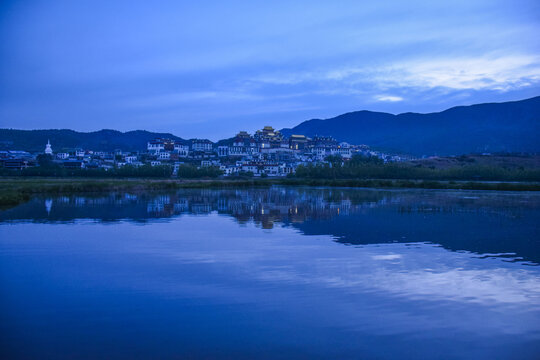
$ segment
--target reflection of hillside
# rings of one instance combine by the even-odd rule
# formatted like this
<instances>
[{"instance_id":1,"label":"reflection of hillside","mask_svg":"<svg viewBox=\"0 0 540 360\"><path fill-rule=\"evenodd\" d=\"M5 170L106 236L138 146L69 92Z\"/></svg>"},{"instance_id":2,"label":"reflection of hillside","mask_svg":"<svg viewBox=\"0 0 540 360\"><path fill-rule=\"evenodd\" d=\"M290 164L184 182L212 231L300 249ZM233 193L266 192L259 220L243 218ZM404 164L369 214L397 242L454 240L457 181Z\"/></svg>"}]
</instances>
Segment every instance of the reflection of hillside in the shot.
<instances>
[{"instance_id":1,"label":"reflection of hillside","mask_svg":"<svg viewBox=\"0 0 540 360\"><path fill-rule=\"evenodd\" d=\"M338 242L359 245L364 244L398 242L434 242L452 250L467 250L480 253L515 253L527 259L540 263L539 227L540 197L534 194L522 194L475 192L415 191L390 191L374 190L288 187L277 187L269 189L216 190L206 189L188 189L169 193L121 194L110 194L98 196L65 196L53 198L36 198L27 203L0 213L0 221L68 222L78 219L90 219L102 222L127 221L145 222L154 219L165 219L186 214L208 214L213 212L231 216L239 223L252 222L265 229L271 229L277 224L294 227L309 235L332 235Z\"/></svg>"}]
</instances>

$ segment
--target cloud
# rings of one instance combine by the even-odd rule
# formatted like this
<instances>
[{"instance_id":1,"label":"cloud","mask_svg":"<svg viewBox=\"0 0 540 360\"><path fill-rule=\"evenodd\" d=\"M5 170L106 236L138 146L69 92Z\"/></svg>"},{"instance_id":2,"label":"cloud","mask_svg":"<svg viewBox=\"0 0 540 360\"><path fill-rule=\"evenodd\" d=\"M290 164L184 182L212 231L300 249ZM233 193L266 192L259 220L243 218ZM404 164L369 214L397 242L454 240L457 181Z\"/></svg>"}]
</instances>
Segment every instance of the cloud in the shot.
<instances>
[{"instance_id":1,"label":"cloud","mask_svg":"<svg viewBox=\"0 0 540 360\"><path fill-rule=\"evenodd\" d=\"M380 95L375 97L376 100L386 102L396 102L403 101L403 98L398 96L384 95Z\"/></svg>"},{"instance_id":2,"label":"cloud","mask_svg":"<svg viewBox=\"0 0 540 360\"><path fill-rule=\"evenodd\" d=\"M415 59L399 62L393 62L383 65L370 67L348 66L323 70L292 73L281 73L267 74L256 77L251 81L275 85L290 85L306 83L328 88L337 89L343 93L351 94L351 88L361 88L385 90L414 88L419 89L445 88L453 90L490 90L502 92L528 87L540 82L540 55L509 55L505 56L453 57L427 60L423 59ZM378 95L374 98L379 101L403 101L402 96Z\"/></svg>"},{"instance_id":3,"label":"cloud","mask_svg":"<svg viewBox=\"0 0 540 360\"><path fill-rule=\"evenodd\" d=\"M148 96L134 100L129 101L126 105L132 107L150 108L155 107L166 107L175 106L188 103L219 102L255 101L263 99L262 97L254 94L231 90L233 91L191 91L170 93L152 96Z\"/></svg>"},{"instance_id":4,"label":"cloud","mask_svg":"<svg viewBox=\"0 0 540 360\"><path fill-rule=\"evenodd\" d=\"M411 62L402 64L394 70L389 72L392 77L380 76L374 79L397 86L433 88L438 87L460 90L494 90L503 92L529 86L533 83L540 81L540 56L516 56L472 58L456 58Z\"/></svg>"}]
</instances>

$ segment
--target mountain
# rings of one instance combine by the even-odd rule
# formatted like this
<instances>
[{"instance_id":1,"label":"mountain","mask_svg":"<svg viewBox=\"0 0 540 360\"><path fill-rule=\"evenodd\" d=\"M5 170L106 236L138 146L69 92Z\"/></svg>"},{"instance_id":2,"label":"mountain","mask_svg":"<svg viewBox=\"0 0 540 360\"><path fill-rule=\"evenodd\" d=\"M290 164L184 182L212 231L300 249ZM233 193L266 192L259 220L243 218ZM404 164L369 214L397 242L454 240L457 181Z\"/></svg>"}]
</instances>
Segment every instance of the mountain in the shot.
<instances>
[{"instance_id":1,"label":"mountain","mask_svg":"<svg viewBox=\"0 0 540 360\"><path fill-rule=\"evenodd\" d=\"M315 119L306 121L291 129L281 130L284 135L301 134L312 137L317 135L328 136L354 144L365 144L380 150L417 155L454 155L483 152L540 152L540 96L525 100L501 103L492 103L455 107L441 112L424 114L414 113L405 113L397 115L379 112L364 111L350 112L327 120ZM125 132L106 130L84 133L71 130L24 130L0 129L0 149L23 150L34 152L43 151L49 139L55 152L65 148L78 148L106 151L121 149L127 151L145 150L147 141L160 137L173 139L183 143L188 141L168 133L157 133L140 130ZM223 143L231 142L226 138Z\"/></svg>"},{"instance_id":2,"label":"mountain","mask_svg":"<svg viewBox=\"0 0 540 360\"><path fill-rule=\"evenodd\" d=\"M126 132L122 132L114 130L103 130L87 133L64 129L60 130L26 130L0 129L0 150L8 149L15 150L23 150L33 152L43 151L49 139L55 152L65 148L77 148L90 149L98 151L112 151L116 149L121 149L127 151L138 151L145 150L147 146L147 142L156 138L169 138L184 143L188 141L168 133L157 133L140 130Z\"/></svg>"},{"instance_id":3,"label":"mountain","mask_svg":"<svg viewBox=\"0 0 540 360\"><path fill-rule=\"evenodd\" d=\"M454 155L478 152L540 152L540 96L529 99L502 103L490 103L455 107L441 112L424 114L416 113L406 113L395 115L387 113L366 111L351 112L332 118L323 120L319 119L308 120L290 129L281 130L284 135L299 134L309 136L331 136L340 141L344 141L354 144L365 144L378 149L420 155Z\"/></svg>"}]
</instances>

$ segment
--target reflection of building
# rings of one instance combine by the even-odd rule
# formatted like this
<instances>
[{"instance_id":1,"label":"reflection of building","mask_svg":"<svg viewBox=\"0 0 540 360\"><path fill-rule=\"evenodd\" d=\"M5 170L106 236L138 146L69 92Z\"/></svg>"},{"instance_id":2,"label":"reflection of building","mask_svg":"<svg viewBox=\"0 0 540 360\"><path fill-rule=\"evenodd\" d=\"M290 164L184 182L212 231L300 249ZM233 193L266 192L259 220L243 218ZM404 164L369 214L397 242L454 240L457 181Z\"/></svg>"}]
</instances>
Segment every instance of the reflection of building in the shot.
<instances>
[{"instance_id":1,"label":"reflection of building","mask_svg":"<svg viewBox=\"0 0 540 360\"><path fill-rule=\"evenodd\" d=\"M46 199L45 202L45 207L48 215L50 214L52 207L52 203L53 203L52 199Z\"/></svg>"},{"instance_id":2,"label":"reflection of building","mask_svg":"<svg viewBox=\"0 0 540 360\"><path fill-rule=\"evenodd\" d=\"M347 214L354 210L372 206L372 201L365 204L354 204L353 200L340 193L331 192L310 192L280 188L275 188L270 190L262 189L240 190L183 190L174 197L156 197L147 203L147 211L154 216L172 216L187 212L197 214L207 214L215 211L222 214L230 214L240 223L251 221L265 229L269 229L279 222L301 223L309 219L328 219L341 214Z\"/></svg>"},{"instance_id":3,"label":"reflection of building","mask_svg":"<svg viewBox=\"0 0 540 360\"><path fill-rule=\"evenodd\" d=\"M214 213L230 215L240 223L252 222L258 226L271 229L275 224L283 223L288 224L304 222L311 219L330 219L341 214L351 213L383 202L384 197L374 192L368 192L374 196L367 201L365 192L359 199L353 197L356 192L346 192L334 190L308 189L274 187L269 189L183 189L177 192L156 194L149 193L129 194L111 193L105 196L100 195L80 196L64 196L51 199L35 199L35 204L39 206L39 214L48 221L65 221L78 218L97 219L104 221L118 221L128 219L139 221L158 218L169 218L183 214L205 214ZM43 212L43 205L47 213Z\"/></svg>"}]
</instances>

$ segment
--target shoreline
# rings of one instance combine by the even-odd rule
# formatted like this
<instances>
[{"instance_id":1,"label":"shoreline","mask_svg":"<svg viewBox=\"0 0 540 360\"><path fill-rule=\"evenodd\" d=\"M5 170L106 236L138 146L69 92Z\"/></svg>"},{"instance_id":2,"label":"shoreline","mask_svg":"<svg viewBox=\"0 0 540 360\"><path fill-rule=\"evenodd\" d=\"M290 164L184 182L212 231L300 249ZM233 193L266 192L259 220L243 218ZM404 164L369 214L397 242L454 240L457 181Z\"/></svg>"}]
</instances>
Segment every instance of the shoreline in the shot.
<instances>
[{"instance_id":1,"label":"shoreline","mask_svg":"<svg viewBox=\"0 0 540 360\"><path fill-rule=\"evenodd\" d=\"M238 187L242 188L257 187L268 187L276 185L293 186L355 187L357 188L408 189L476 190L495 191L540 191L540 182L446 181L396 179L392 180L382 179L298 179L294 178L260 179L165 179L133 178L100 179L92 178L24 178L0 177L0 207L13 207L29 200L32 196L40 194L59 194L92 193L116 191L135 192L182 189L183 188L225 188Z\"/></svg>"}]
</instances>

